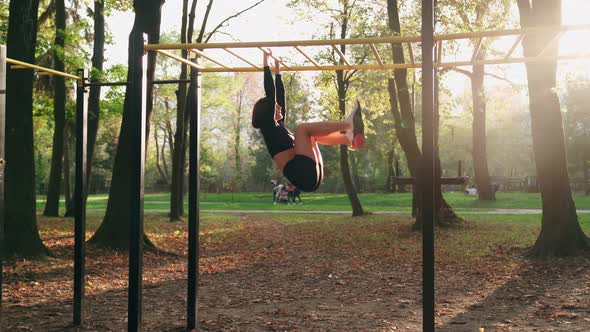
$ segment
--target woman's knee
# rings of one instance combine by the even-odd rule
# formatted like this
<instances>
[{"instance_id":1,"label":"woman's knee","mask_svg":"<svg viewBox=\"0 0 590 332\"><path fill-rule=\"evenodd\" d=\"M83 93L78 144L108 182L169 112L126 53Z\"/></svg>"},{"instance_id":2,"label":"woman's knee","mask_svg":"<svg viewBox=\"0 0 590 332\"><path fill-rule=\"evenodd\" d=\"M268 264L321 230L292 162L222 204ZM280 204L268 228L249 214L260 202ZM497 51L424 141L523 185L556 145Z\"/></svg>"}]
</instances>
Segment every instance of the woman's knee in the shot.
<instances>
[{"instance_id":1,"label":"woman's knee","mask_svg":"<svg viewBox=\"0 0 590 332\"><path fill-rule=\"evenodd\" d=\"M295 129L295 135L298 136L305 136L309 137L309 129L307 125L308 124L302 123L300 124L298 124Z\"/></svg>"}]
</instances>

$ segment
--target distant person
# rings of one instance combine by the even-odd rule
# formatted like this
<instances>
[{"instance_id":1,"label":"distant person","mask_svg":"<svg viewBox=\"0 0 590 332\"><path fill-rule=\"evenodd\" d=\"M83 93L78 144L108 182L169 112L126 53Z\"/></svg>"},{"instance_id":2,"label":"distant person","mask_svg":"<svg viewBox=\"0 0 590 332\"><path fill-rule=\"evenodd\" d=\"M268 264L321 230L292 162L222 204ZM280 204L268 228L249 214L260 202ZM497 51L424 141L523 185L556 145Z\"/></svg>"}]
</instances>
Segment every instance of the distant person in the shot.
<instances>
[{"instance_id":1,"label":"distant person","mask_svg":"<svg viewBox=\"0 0 590 332\"><path fill-rule=\"evenodd\" d=\"M260 129L271 157L286 178L294 185L302 191L315 191L321 183L324 174L322 157L318 145L348 145L355 149L361 148L365 145L364 126L360 104L357 100L354 109L345 121L332 121L297 124L294 136L285 126L286 111L284 86L281 78L279 61L275 60L276 91L271 72L268 63L269 53L264 53L264 86L266 96L255 103L252 115L252 124L254 128Z\"/></svg>"},{"instance_id":2,"label":"distant person","mask_svg":"<svg viewBox=\"0 0 590 332\"><path fill-rule=\"evenodd\" d=\"M288 194L289 200L289 204L296 204L296 200L298 197L299 201L298 204L302 204L301 195L300 197L301 191L302 190L300 190L292 184L289 184L287 187Z\"/></svg>"},{"instance_id":3,"label":"distant person","mask_svg":"<svg viewBox=\"0 0 590 332\"><path fill-rule=\"evenodd\" d=\"M468 186L470 187L466 187L464 193L469 196L477 196L478 194L478 193L477 189L473 186Z\"/></svg>"}]
</instances>

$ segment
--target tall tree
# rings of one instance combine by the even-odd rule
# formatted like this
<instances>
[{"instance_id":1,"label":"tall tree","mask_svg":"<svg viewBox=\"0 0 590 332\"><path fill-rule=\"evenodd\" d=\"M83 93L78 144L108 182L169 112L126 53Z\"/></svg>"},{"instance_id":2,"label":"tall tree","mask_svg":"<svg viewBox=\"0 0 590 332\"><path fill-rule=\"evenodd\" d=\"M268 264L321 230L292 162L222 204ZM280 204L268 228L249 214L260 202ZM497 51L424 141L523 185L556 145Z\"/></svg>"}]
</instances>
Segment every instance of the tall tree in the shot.
<instances>
[{"instance_id":1,"label":"tall tree","mask_svg":"<svg viewBox=\"0 0 590 332\"><path fill-rule=\"evenodd\" d=\"M420 172L420 164L422 156L418 143L416 133L416 122L410 90L408 87L407 78L408 73L407 69L395 69L393 78L388 79L388 88L390 99L391 111L394 118L394 124L396 131L396 136L405 155L410 175L416 179ZM454 212L451 206L447 203L442 194L440 186L436 187L437 206L439 210L436 221L436 225L446 225L455 223L461 220ZM388 21L390 32L395 35L401 35L401 29L398 0L387 0ZM394 63L405 63L405 58L402 44L396 43L391 45ZM416 219L415 228L421 228L421 218L419 212ZM440 173L440 159L438 159L436 168L438 173ZM419 189L416 185L415 197L420 197Z\"/></svg>"},{"instance_id":2,"label":"tall tree","mask_svg":"<svg viewBox=\"0 0 590 332\"><path fill-rule=\"evenodd\" d=\"M90 243L117 249L127 249L129 245L130 215L130 170L129 166L131 158L130 149L133 138L130 132L130 121L131 115L129 87L127 87L125 98L122 121L113 170L108 202L105 216L99 228L90 240ZM140 33L148 33L148 43L158 43L160 34L161 10L164 0L135 0L133 5L135 12L135 21L129 37L129 58L128 63L129 67L138 62L138 58L133 58L142 56L140 52L133 52L131 47L134 43L134 36ZM146 108L146 144L149 139L150 116L152 109L152 89L148 84ZM154 76L156 59L155 54L151 53L148 57L147 76L148 81L153 80ZM152 246L151 242L145 236L146 244ZM128 73L128 80L132 79Z\"/></svg>"},{"instance_id":3,"label":"tall tree","mask_svg":"<svg viewBox=\"0 0 590 332\"><path fill-rule=\"evenodd\" d=\"M484 65L474 64L471 71L458 68L452 69L463 74L470 79L472 95L472 155L475 180L478 190L479 200L486 201L496 200L488 168L488 157L486 131L486 99L484 87L484 80L485 76ZM460 31L481 31L497 29L501 28L508 19L511 2L510 0L493 1L489 0L467 2L460 0L452 0L440 3L440 8L445 14L440 17L442 27L453 32ZM472 45L480 50L476 53L475 61L485 59L489 42L481 40L474 40Z\"/></svg>"},{"instance_id":4,"label":"tall tree","mask_svg":"<svg viewBox=\"0 0 590 332\"><path fill-rule=\"evenodd\" d=\"M186 109L188 92L186 83L180 83L176 92L177 98L176 129L173 145L172 158L172 167L170 207L170 221L178 221L182 219L183 211L184 181L186 150L186 145L184 141L187 132L186 125L187 112ZM190 23L189 25L188 0L183 0L183 7L181 23L180 43L188 43L188 35L190 35L191 43L194 27L194 20L197 1L192 1L190 16ZM186 64L181 64L180 80L186 80L188 76L188 68ZM181 50L181 58L188 59L188 50Z\"/></svg>"},{"instance_id":5,"label":"tall tree","mask_svg":"<svg viewBox=\"0 0 590 332\"><path fill-rule=\"evenodd\" d=\"M572 255L590 247L590 241L580 228L572 195L567 165L562 118L559 99L556 92L557 60L544 60L526 63L530 106L532 137L538 181L540 188L543 210L541 231L531 252L534 255L540 256L565 255ZM552 27L561 25L561 0L517 0L522 27ZM522 42L525 57L534 57L545 50L547 56L556 56L559 51L559 43L554 38L558 31L547 30L526 34Z\"/></svg>"},{"instance_id":6,"label":"tall tree","mask_svg":"<svg viewBox=\"0 0 590 332\"><path fill-rule=\"evenodd\" d=\"M65 78L61 76L54 76L53 81L54 101L53 105L54 123L54 128L52 150L51 164L46 203L44 211L44 216L57 217L59 214L59 203L60 193L62 186L62 172L64 153L65 117L66 93ZM54 68L58 71L65 72L65 67L64 59L65 53L66 19L65 0L55 0L55 39L53 52Z\"/></svg>"},{"instance_id":7,"label":"tall tree","mask_svg":"<svg viewBox=\"0 0 590 332\"><path fill-rule=\"evenodd\" d=\"M94 38L93 43L93 53L91 61L92 67L90 74L90 81L95 83L101 81L104 64L105 32L105 0L94 0L93 19L94 24L93 31ZM88 101L88 116L87 131L88 135L87 146L87 172L86 170L87 183L91 183L90 180L92 173L92 168L100 118L100 107L101 85L92 85L89 90Z\"/></svg>"},{"instance_id":8,"label":"tall tree","mask_svg":"<svg viewBox=\"0 0 590 332\"><path fill-rule=\"evenodd\" d=\"M183 211L184 184L186 164L186 157L188 146L188 124L190 112L186 110L189 95L187 91L187 85L180 83L177 93L177 107L176 130L174 138L174 144L172 163L172 173L170 215L170 221L177 221L182 219ZM209 41L215 33L221 29L231 20L256 7L266 0L259 0L248 7L227 17L214 27L210 32L206 32L208 21L214 0L209 0L200 26L199 33L195 41L197 43L205 43ZM188 7L188 0L183 0L183 12L181 24L181 43L191 43L193 39L197 0L192 0L190 12L187 17ZM180 79L186 79L188 74L187 66L182 63ZM188 52L183 50L181 56L188 60Z\"/></svg>"},{"instance_id":9,"label":"tall tree","mask_svg":"<svg viewBox=\"0 0 590 332\"><path fill-rule=\"evenodd\" d=\"M291 0L289 6L300 6L307 15L321 14L329 17L329 26L324 27L328 32L329 37L344 39L353 36L358 37L369 33L370 25L365 22L371 5L367 2L352 0L327 1L323 0ZM353 180L347 146L341 145L339 149L339 161L343 184L351 205L353 216L360 216L365 213L357 193ZM339 118L343 119L347 113L346 104L353 80L358 71L336 70L334 76L329 78L333 80L335 86ZM363 50L354 54L352 49L343 44L337 48L341 54L346 57L354 56L354 63L362 63L366 59L367 53ZM332 52L328 59L334 63L344 64L344 60L339 54Z\"/></svg>"},{"instance_id":10,"label":"tall tree","mask_svg":"<svg viewBox=\"0 0 590 332\"><path fill-rule=\"evenodd\" d=\"M357 189L354 184L349 161L348 147L344 145L339 145L340 157L340 167L345 190L351 204L353 216L360 216L365 213L358 197ZM336 12L333 18L340 29L338 33L338 38L345 39L350 35L352 15L359 8L355 8L356 1L342 0L338 0L338 8L333 8ZM338 99L338 103L339 117L343 120L346 115L346 103L347 97L351 83L356 71L350 71L336 70L336 87ZM347 54L347 49L345 44L339 46L341 52L345 57ZM343 60L340 56L338 62L340 65L344 64Z\"/></svg>"},{"instance_id":11,"label":"tall tree","mask_svg":"<svg viewBox=\"0 0 590 332\"><path fill-rule=\"evenodd\" d=\"M5 157L7 161L6 165L5 194L5 254L12 255L33 256L46 254L48 251L41 240L38 232L36 216L35 169L33 137L33 70L10 70L7 74L6 119L6 146ZM10 2L9 13L9 24L7 38L7 57L31 63L35 61L35 52L37 29L37 19L39 4L38 0L15 0Z\"/></svg>"}]
</instances>

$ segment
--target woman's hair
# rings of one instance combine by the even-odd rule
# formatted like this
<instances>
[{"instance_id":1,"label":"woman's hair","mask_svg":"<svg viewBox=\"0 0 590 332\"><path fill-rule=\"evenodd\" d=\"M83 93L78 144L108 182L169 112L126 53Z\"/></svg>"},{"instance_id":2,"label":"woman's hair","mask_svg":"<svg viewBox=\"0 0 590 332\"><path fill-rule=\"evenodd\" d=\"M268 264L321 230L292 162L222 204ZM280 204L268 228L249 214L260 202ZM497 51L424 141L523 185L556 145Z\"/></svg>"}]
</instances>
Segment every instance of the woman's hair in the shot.
<instances>
[{"instance_id":1,"label":"woman's hair","mask_svg":"<svg viewBox=\"0 0 590 332\"><path fill-rule=\"evenodd\" d=\"M254 104L252 116L252 126L255 128L262 128L270 126L274 126L274 111L273 106L269 98L265 97L260 99Z\"/></svg>"}]
</instances>

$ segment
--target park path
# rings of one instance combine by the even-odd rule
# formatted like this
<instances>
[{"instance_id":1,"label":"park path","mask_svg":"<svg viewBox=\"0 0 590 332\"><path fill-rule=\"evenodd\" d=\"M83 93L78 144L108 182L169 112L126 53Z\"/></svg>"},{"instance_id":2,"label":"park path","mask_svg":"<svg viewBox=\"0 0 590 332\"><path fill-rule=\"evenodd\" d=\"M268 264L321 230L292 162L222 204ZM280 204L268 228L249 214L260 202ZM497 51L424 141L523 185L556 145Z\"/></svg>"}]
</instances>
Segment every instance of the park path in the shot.
<instances>
[{"instance_id":1,"label":"park path","mask_svg":"<svg viewBox=\"0 0 590 332\"><path fill-rule=\"evenodd\" d=\"M247 209L213 209L201 208L202 212L214 213L245 214L243 213L264 214L282 214L286 213L295 214L332 214L336 215L341 214L345 215L349 214L353 211L347 210L269 210ZM454 209L454 211L461 214L484 215L517 215L542 214L542 209L503 209L481 210L468 210ZM369 211L373 214L392 215L400 215L409 214L411 210L390 210L388 211ZM169 212L169 209L151 209L147 206L144 211L155 212ZM160 201L146 201L147 204L164 204L170 202ZM579 214L590 214L590 210L586 209L580 209L576 211ZM201 205L218 204L221 202L200 202ZM104 208L88 208L88 210L104 210Z\"/></svg>"},{"instance_id":2,"label":"park path","mask_svg":"<svg viewBox=\"0 0 590 332\"><path fill-rule=\"evenodd\" d=\"M234 210L212 209L214 210L203 209L202 212L217 213L246 213L269 214L282 214L286 213L295 214L350 214L352 211L332 210L323 211L311 210ZM460 214L493 215L513 214L517 215L524 214L542 214L542 209L494 209L496 210L480 211L466 211L454 210ZM411 211L370 211L374 214L390 214L394 215L401 214L409 214ZM577 210L577 214L590 214L590 210Z\"/></svg>"}]
</instances>

